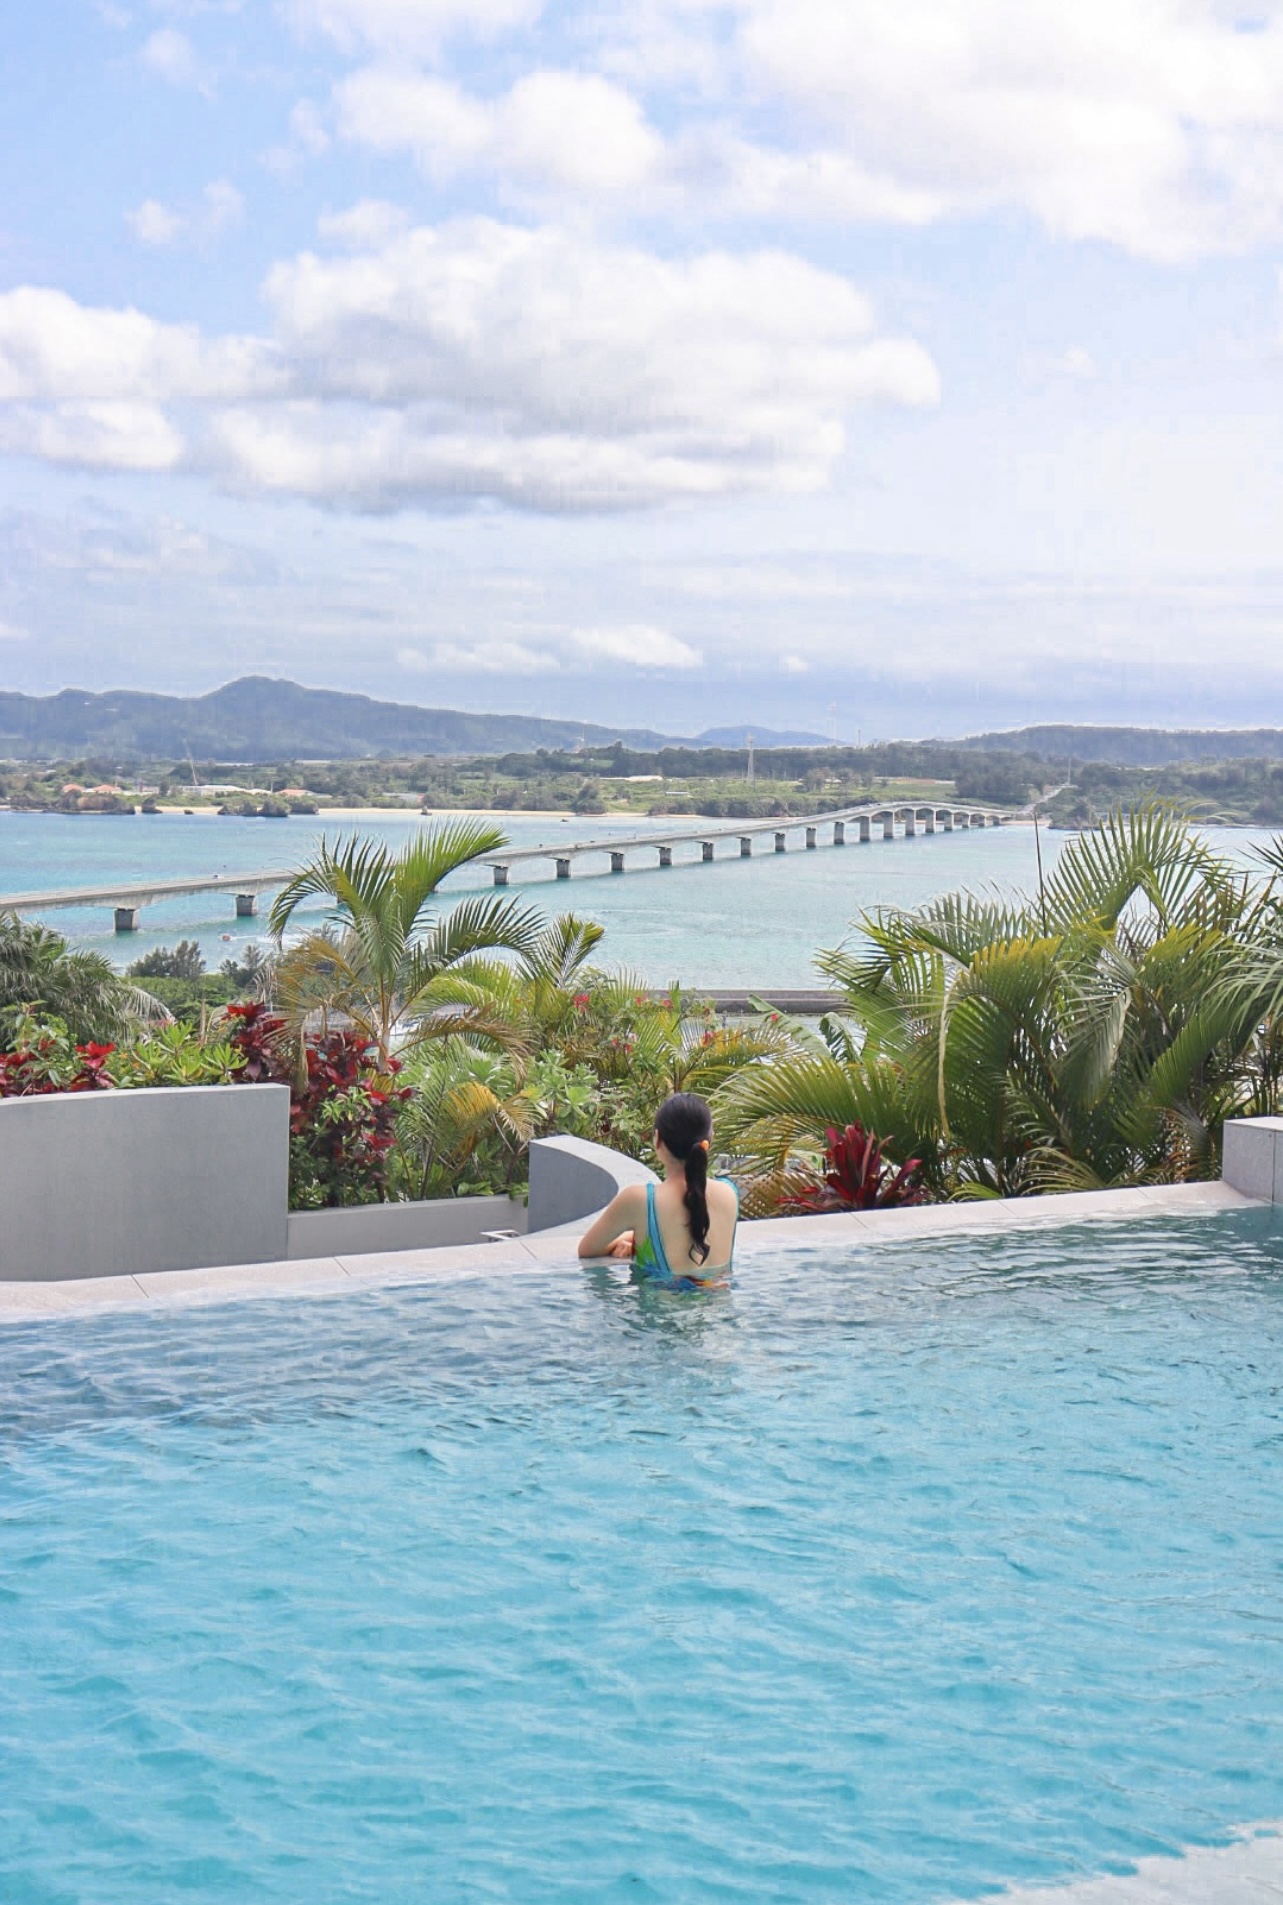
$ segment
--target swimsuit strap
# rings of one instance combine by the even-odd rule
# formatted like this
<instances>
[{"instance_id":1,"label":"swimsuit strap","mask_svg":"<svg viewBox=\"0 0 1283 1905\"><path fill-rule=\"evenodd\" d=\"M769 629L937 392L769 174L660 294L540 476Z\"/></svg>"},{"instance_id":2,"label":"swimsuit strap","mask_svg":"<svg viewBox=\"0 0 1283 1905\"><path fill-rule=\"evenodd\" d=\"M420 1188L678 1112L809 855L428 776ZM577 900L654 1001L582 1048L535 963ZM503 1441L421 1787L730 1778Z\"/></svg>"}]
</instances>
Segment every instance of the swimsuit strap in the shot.
<instances>
[{"instance_id":1,"label":"swimsuit strap","mask_svg":"<svg viewBox=\"0 0 1283 1905\"><path fill-rule=\"evenodd\" d=\"M668 1261L657 1218L655 1200L655 1186L653 1182L647 1184L647 1230L653 1253L658 1267L664 1276L672 1280L674 1273Z\"/></svg>"}]
</instances>

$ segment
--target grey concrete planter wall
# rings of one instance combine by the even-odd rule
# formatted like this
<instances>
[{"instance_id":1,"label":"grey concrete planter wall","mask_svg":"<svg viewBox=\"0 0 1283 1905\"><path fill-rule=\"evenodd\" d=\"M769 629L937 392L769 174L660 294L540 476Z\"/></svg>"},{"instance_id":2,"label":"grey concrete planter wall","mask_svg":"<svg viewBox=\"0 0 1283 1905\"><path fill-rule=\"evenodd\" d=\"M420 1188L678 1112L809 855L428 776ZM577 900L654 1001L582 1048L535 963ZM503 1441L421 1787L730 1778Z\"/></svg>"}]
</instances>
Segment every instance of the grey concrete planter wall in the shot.
<instances>
[{"instance_id":1,"label":"grey concrete planter wall","mask_svg":"<svg viewBox=\"0 0 1283 1905\"><path fill-rule=\"evenodd\" d=\"M0 1281L49 1281L479 1244L487 1232L579 1228L625 1184L650 1180L647 1168L607 1148L568 1137L536 1141L531 1145L530 1208L506 1197L467 1198L288 1213L289 1092L285 1087L241 1085L112 1091L0 1100Z\"/></svg>"},{"instance_id":2,"label":"grey concrete planter wall","mask_svg":"<svg viewBox=\"0 0 1283 1905\"><path fill-rule=\"evenodd\" d=\"M293 1260L465 1245L481 1242L486 1232L508 1230L523 1234L527 1227L527 1207L519 1200L498 1195L413 1202L389 1203L289 1213L287 1255Z\"/></svg>"},{"instance_id":3,"label":"grey concrete planter wall","mask_svg":"<svg viewBox=\"0 0 1283 1905\"><path fill-rule=\"evenodd\" d=\"M1222 1181L1243 1195L1271 1203L1283 1203L1283 1117L1226 1120L1223 1130Z\"/></svg>"},{"instance_id":4,"label":"grey concrete planter wall","mask_svg":"<svg viewBox=\"0 0 1283 1905\"><path fill-rule=\"evenodd\" d=\"M288 1174L289 1091L278 1084L107 1091L0 1100L0 1281L48 1281L278 1260L285 1255Z\"/></svg>"},{"instance_id":5,"label":"grey concrete planter wall","mask_svg":"<svg viewBox=\"0 0 1283 1905\"><path fill-rule=\"evenodd\" d=\"M573 1137L555 1137L530 1142L529 1230L542 1232L571 1227L582 1227L587 1218L606 1206L623 1186L657 1181L654 1173L643 1164L609 1148Z\"/></svg>"}]
</instances>

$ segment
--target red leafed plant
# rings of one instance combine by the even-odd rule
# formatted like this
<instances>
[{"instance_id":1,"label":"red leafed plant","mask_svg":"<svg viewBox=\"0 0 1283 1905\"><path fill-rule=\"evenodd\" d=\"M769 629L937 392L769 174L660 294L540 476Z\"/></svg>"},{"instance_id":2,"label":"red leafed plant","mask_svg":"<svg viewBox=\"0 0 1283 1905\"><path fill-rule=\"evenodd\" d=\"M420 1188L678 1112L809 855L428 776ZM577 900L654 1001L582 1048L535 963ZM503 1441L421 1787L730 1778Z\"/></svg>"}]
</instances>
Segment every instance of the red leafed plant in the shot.
<instances>
[{"instance_id":1,"label":"red leafed plant","mask_svg":"<svg viewBox=\"0 0 1283 1905\"><path fill-rule=\"evenodd\" d=\"M61 1026L42 1026L28 1019L20 1026L18 1040L12 1048L0 1051L0 1098L90 1091L110 1088L115 1083L106 1070L107 1062L116 1047L110 1043L73 1044Z\"/></svg>"},{"instance_id":2,"label":"red leafed plant","mask_svg":"<svg viewBox=\"0 0 1283 1905\"><path fill-rule=\"evenodd\" d=\"M820 1213L913 1205L924 1201L925 1192L918 1181L921 1161L913 1158L897 1169L884 1159L882 1142L856 1122L848 1125L840 1134L834 1127L828 1130L822 1181L797 1187L780 1208L787 1214Z\"/></svg>"},{"instance_id":3,"label":"red leafed plant","mask_svg":"<svg viewBox=\"0 0 1283 1905\"><path fill-rule=\"evenodd\" d=\"M378 1200L385 1194L387 1155L395 1142L395 1120L410 1091L388 1086L387 1079L402 1069L399 1060L390 1059L386 1075L379 1070L376 1045L350 1028L307 1037L303 1048L301 1072L294 1067L284 1037L285 1023L260 1002L229 1006L227 1016L234 1027L229 1039L243 1061L236 1082L289 1084L291 1091L291 1204L295 1207L329 1206Z\"/></svg>"}]
</instances>

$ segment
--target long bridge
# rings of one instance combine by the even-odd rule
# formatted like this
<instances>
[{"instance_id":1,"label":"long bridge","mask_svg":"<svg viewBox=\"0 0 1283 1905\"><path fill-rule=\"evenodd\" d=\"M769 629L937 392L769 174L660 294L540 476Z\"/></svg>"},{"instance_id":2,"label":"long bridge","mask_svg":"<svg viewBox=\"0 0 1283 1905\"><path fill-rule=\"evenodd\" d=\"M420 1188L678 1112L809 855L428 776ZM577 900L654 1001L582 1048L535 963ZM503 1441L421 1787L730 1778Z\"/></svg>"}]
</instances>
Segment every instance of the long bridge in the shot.
<instances>
[{"instance_id":1,"label":"long bridge","mask_svg":"<svg viewBox=\"0 0 1283 1905\"><path fill-rule=\"evenodd\" d=\"M629 854L657 852L659 867L672 867L675 847L699 844L702 862L712 862L718 841L737 840L739 857L750 858L756 841L772 835L775 853L785 853L790 836L803 835L806 850L816 849L823 830L835 848L847 845L847 827L854 828L853 839L868 844L878 827L884 840L931 833L997 826L1012 816L992 809L957 804L898 803L868 804L817 815L734 822L725 825L693 824L673 831L505 849L483 858L497 886L508 886L511 868L539 862L554 862L556 879L570 879L572 862L587 856L608 856L612 874L626 872ZM131 933L138 929L138 912L145 905L201 893L227 892L234 896L236 918L255 917L259 893L281 889L294 875L291 869L202 875L188 878L0 895L0 911L37 914L60 909L102 906L113 908L116 933Z\"/></svg>"},{"instance_id":2,"label":"long bridge","mask_svg":"<svg viewBox=\"0 0 1283 1905\"><path fill-rule=\"evenodd\" d=\"M52 910L102 905L114 908L117 933L137 931L137 912L145 904L207 892L228 891L234 895L236 917L253 917L257 910L257 894L281 888L293 877L293 869L236 874L213 874L183 879L163 879L137 884L111 884L90 888L66 889L9 895L0 892L0 911L37 914Z\"/></svg>"},{"instance_id":3,"label":"long bridge","mask_svg":"<svg viewBox=\"0 0 1283 1905\"><path fill-rule=\"evenodd\" d=\"M855 827L858 843L869 843L877 826L884 840L894 839L897 824L903 837L999 825L1011 815L994 809L946 804L897 802L889 804L867 804L815 815L735 822L718 826L702 825L626 838L617 837L512 848L483 857L492 870L495 886L507 886L511 868L535 861L554 861L557 879L570 879L572 862L586 855L609 855L611 873L625 873L629 852L657 852L659 867L672 867L674 847L698 843L704 863L713 861L718 840L737 839L740 858L752 857L755 840L771 835L775 853L785 853L790 834L803 833L806 850L817 849L821 830L831 829L831 844L836 847L847 845L847 827Z\"/></svg>"}]
</instances>

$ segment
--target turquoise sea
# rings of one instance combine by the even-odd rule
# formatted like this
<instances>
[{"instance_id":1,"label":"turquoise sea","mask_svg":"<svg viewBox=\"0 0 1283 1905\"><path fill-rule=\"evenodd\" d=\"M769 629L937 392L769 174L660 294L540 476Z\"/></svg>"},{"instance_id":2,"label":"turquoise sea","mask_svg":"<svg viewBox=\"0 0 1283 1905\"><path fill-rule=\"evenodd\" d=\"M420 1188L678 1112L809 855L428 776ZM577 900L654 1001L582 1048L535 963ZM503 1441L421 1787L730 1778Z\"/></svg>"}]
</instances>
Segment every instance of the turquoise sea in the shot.
<instances>
[{"instance_id":1,"label":"turquoise sea","mask_svg":"<svg viewBox=\"0 0 1283 1905\"><path fill-rule=\"evenodd\" d=\"M818 982L811 964L815 949L840 943L856 915L879 906L912 905L951 888L1035 891L1037 876L1034 833L1028 824L805 852L796 834L784 856L773 853L769 836L758 838L752 860L740 860L735 840L721 842L713 865L699 863L697 846L676 850L674 867L640 866L622 876L579 872L567 883L551 879L551 865L514 875L512 890L549 911L575 910L606 925L602 961L635 972L651 984L809 986ZM290 867L304 859L320 835L360 831L400 843L419 821L411 815L347 822L310 819L248 820L202 815L73 816L0 812L0 894L210 872L231 873ZM236 922L229 894L195 896L143 909L140 931L128 939L114 935L109 909L56 912L48 920L81 945L96 947L121 962L182 937L198 939L211 967L265 933L265 920ZM514 845L540 844L673 829L674 820L497 818ZM1266 833L1224 828L1212 836L1222 849L1246 860ZM1041 830L1044 864L1049 867L1069 836ZM491 886L488 870L452 880L450 893Z\"/></svg>"}]
</instances>

